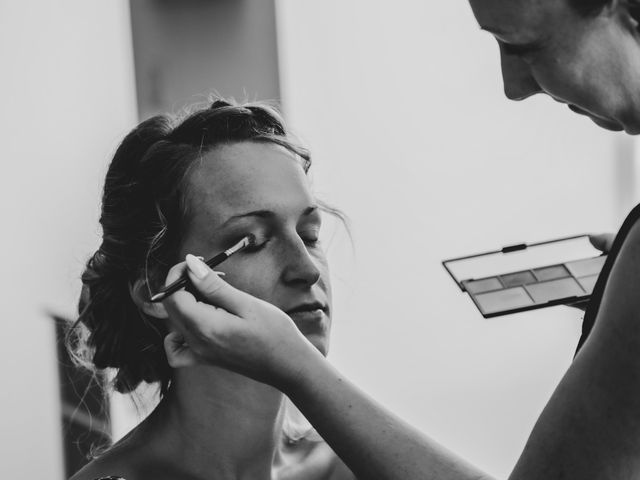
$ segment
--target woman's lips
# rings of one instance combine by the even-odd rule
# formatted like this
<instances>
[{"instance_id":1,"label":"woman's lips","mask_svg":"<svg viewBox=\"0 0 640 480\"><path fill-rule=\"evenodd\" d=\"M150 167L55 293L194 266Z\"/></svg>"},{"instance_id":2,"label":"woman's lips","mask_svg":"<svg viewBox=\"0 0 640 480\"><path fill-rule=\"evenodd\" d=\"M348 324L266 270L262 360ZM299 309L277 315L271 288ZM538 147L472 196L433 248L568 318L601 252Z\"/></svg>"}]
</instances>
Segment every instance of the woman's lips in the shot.
<instances>
[{"instance_id":1,"label":"woman's lips","mask_svg":"<svg viewBox=\"0 0 640 480\"><path fill-rule=\"evenodd\" d=\"M310 323L322 321L325 315L324 309L320 308L315 309L294 311L295 312L289 312L288 314L294 322L299 323Z\"/></svg>"}]
</instances>

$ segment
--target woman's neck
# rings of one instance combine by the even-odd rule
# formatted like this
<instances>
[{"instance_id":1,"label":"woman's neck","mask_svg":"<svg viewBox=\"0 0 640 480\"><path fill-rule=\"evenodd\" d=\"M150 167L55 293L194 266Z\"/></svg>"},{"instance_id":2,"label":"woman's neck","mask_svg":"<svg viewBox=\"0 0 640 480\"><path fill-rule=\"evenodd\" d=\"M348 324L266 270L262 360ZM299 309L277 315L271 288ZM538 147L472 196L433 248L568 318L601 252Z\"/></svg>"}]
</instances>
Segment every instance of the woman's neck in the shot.
<instances>
[{"instance_id":1,"label":"woman's neck","mask_svg":"<svg viewBox=\"0 0 640 480\"><path fill-rule=\"evenodd\" d=\"M170 391L150 420L155 438L154 443L165 460L175 459L181 469L184 477L227 479L271 479L271 468L276 449L281 439L282 418L280 414L283 397L281 393L269 386L216 367L196 367L176 371Z\"/></svg>"}]
</instances>

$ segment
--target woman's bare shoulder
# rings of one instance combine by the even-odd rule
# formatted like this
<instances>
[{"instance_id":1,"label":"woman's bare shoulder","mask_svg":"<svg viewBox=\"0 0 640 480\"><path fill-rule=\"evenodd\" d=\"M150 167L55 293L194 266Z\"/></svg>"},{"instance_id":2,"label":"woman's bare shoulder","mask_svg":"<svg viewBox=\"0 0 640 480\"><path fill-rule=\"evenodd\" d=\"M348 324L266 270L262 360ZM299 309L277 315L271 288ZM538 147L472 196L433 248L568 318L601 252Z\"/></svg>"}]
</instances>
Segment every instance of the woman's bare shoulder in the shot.
<instances>
[{"instance_id":1,"label":"woman's bare shoulder","mask_svg":"<svg viewBox=\"0 0 640 480\"><path fill-rule=\"evenodd\" d=\"M71 477L69 480L100 480L104 479L113 480L117 479L130 480L136 480L136 474L137 466L133 454L125 449L115 451L109 451L91 461Z\"/></svg>"},{"instance_id":2,"label":"woman's bare shoulder","mask_svg":"<svg viewBox=\"0 0 640 480\"><path fill-rule=\"evenodd\" d=\"M640 274L640 221L637 221L631 228L622 245L613 265L607 283L599 316L607 316L614 312L617 316L632 317L637 330L636 314L640 309ZM601 311L604 306L605 311Z\"/></svg>"}]
</instances>

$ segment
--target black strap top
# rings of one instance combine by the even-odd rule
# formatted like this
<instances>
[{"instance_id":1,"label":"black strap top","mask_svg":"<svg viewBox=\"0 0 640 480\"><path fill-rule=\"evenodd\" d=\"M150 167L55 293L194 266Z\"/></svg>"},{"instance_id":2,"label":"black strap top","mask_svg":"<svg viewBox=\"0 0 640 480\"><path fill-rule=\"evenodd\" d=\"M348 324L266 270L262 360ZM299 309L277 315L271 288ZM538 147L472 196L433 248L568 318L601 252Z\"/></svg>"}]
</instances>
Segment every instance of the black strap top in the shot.
<instances>
[{"instance_id":1,"label":"black strap top","mask_svg":"<svg viewBox=\"0 0 640 480\"><path fill-rule=\"evenodd\" d=\"M582 329L582 334L577 347L576 353L579 351L592 329L599 310L605 286L611 271L612 267L629 232L633 226L640 218L640 205L637 205L630 213L625 220L615 239L595 286L585 313Z\"/></svg>"}]
</instances>

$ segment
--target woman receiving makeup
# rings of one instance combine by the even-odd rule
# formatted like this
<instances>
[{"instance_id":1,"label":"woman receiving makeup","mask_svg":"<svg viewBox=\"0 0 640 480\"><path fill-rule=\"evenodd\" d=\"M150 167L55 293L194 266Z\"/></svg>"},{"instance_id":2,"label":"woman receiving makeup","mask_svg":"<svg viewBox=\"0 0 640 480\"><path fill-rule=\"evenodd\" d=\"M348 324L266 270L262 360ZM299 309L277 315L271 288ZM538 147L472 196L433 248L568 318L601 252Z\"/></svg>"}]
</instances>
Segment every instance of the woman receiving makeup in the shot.
<instances>
[{"instance_id":1,"label":"woman receiving makeup","mask_svg":"<svg viewBox=\"0 0 640 480\"><path fill-rule=\"evenodd\" d=\"M118 392L132 392L142 381L160 384L161 401L152 413L125 437L74 475L71 479L123 478L127 480L218 479L346 480L355 478L297 410L276 389L214 365L180 369L166 357L163 342L174 320L162 303L151 303L151 294L160 290L170 266L190 252L209 259L250 235L255 241L217 266L228 282L286 313L315 352L328 353L331 324L331 295L326 260L318 239L322 209L311 192L306 174L311 163L309 154L292 140L276 110L261 104L234 105L218 100L210 106L179 119L160 115L141 123L122 141L106 174L100 223L103 230L102 244L88 262L84 276L79 319L71 333L76 354L93 369L114 369L113 385Z\"/></svg>"},{"instance_id":2,"label":"woman receiving makeup","mask_svg":"<svg viewBox=\"0 0 640 480\"><path fill-rule=\"evenodd\" d=\"M189 274L207 302L197 302L189 292L179 292L165 302L180 332L169 335L165 346L175 365L214 364L223 366L271 384L288 394L350 468L361 478L402 479L478 479L487 477L444 450L368 398L335 369L296 329L287 315L233 287L208 270L193 266ZM541 415L510 478L515 479L628 479L640 477L640 264L640 206L629 214L614 242L586 311L579 352ZM603 0L471 0L472 9L481 27L495 35L500 49L505 95L516 101L537 93L545 93L604 128L640 134L640 60L639 7L635 1ZM170 273L168 281L177 276L185 266L181 263Z\"/></svg>"}]
</instances>

